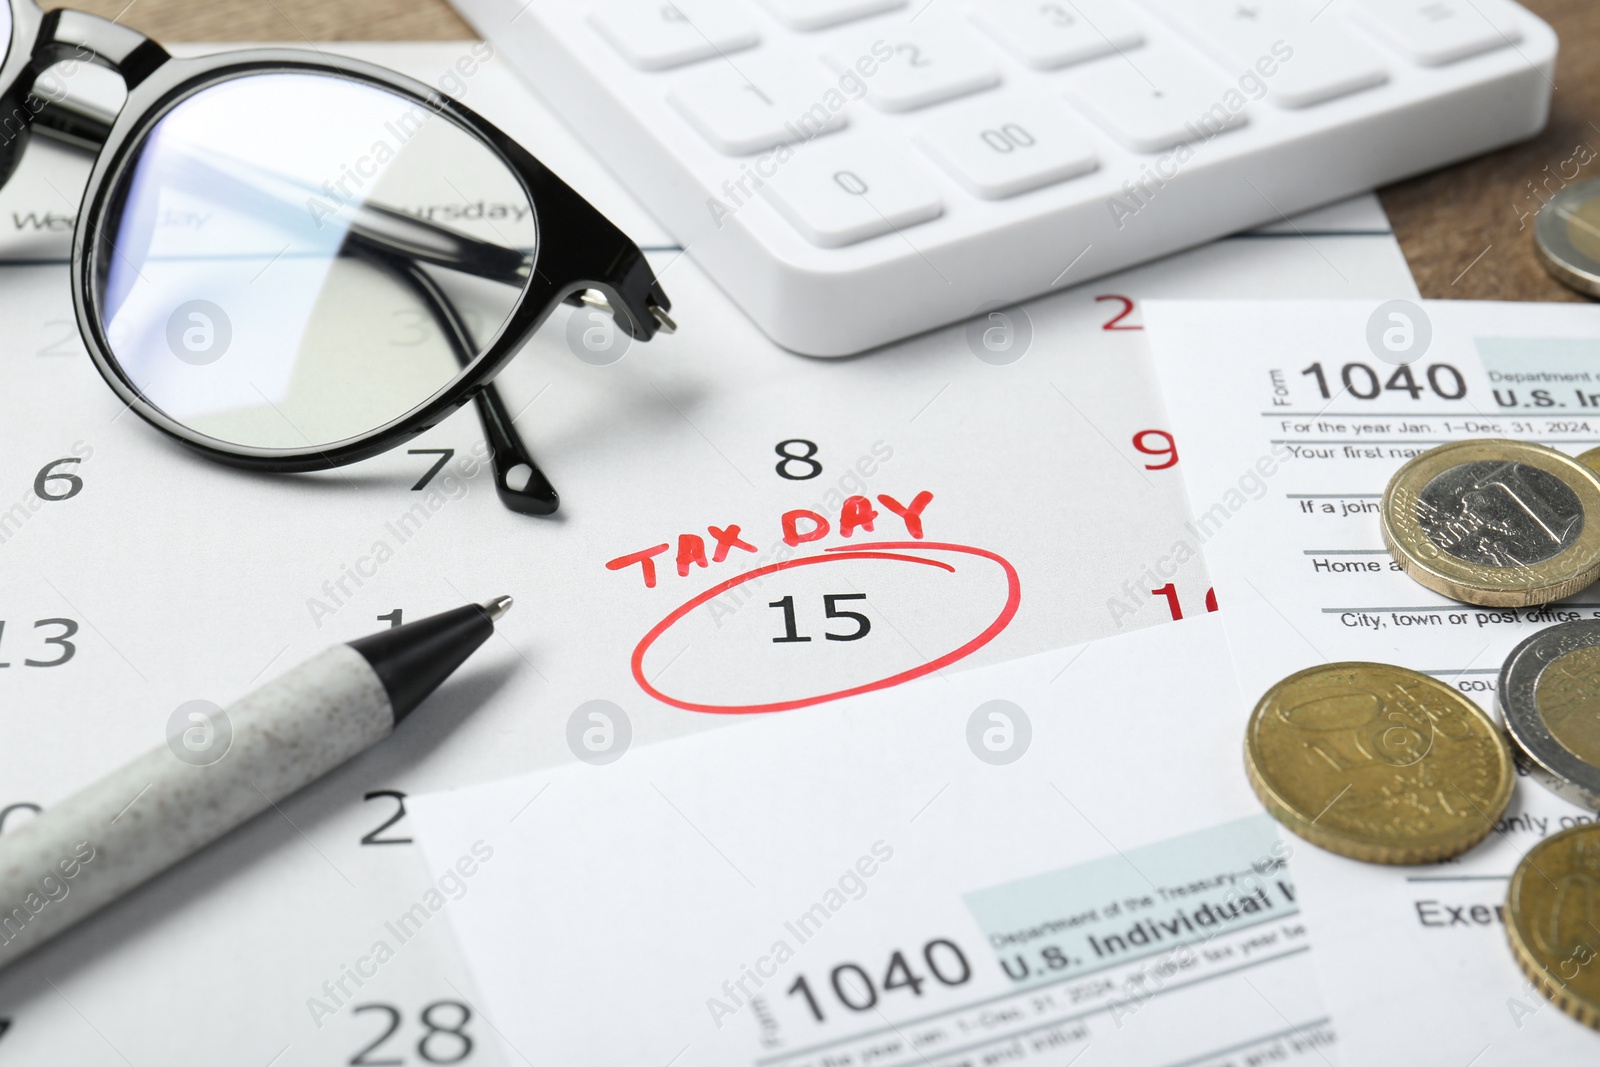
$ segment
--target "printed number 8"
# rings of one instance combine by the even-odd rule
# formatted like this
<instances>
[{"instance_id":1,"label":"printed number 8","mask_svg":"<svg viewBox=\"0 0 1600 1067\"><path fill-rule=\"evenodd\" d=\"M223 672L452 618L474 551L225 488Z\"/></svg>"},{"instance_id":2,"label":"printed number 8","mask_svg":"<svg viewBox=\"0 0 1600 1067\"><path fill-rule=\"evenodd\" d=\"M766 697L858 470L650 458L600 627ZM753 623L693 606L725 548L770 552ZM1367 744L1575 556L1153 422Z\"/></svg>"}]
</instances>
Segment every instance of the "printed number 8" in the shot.
<instances>
[{"instance_id":1,"label":"printed number 8","mask_svg":"<svg viewBox=\"0 0 1600 1067\"><path fill-rule=\"evenodd\" d=\"M788 480L810 480L822 474L822 464L814 458L820 448L816 443L806 439L789 439L779 442L775 447L775 453L783 458L775 466L776 474ZM791 473L790 464L801 464L810 469L803 473ZM799 455L789 450L791 446L803 446L804 450Z\"/></svg>"}]
</instances>

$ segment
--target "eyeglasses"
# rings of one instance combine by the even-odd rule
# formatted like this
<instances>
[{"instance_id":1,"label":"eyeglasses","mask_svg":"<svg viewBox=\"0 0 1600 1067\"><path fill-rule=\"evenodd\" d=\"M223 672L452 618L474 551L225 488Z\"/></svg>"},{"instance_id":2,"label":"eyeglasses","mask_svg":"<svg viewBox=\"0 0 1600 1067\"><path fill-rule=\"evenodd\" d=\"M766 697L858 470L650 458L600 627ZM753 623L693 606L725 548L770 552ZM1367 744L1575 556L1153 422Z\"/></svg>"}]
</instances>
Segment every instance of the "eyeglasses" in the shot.
<instances>
[{"instance_id":1,"label":"eyeglasses","mask_svg":"<svg viewBox=\"0 0 1600 1067\"><path fill-rule=\"evenodd\" d=\"M470 109L419 82L371 64L296 50L251 50L180 60L138 32L81 11L42 11L30 0L0 6L0 136L0 184L12 176L30 130L97 152L74 238L70 271L79 329L97 368L124 403L157 429L211 458L242 468L285 473L326 469L373 456L421 433L473 398L483 425L502 503L519 513L551 514L560 500L518 435L492 380L561 301L606 309L629 337L643 341L674 329L669 302L638 247L533 156ZM119 73L128 89L117 114L98 115L47 93L38 75L60 61L90 62Z\"/></svg>"}]
</instances>

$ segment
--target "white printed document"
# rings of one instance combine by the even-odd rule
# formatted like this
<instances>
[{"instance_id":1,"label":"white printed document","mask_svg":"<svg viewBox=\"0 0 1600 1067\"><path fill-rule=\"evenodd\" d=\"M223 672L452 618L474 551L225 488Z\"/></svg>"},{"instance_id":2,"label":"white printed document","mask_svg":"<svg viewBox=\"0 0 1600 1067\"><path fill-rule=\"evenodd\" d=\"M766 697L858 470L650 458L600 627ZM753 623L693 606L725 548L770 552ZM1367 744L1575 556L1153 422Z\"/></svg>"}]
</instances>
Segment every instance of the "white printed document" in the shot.
<instances>
[{"instance_id":1,"label":"white printed document","mask_svg":"<svg viewBox=\"0 0 1600 1067\"><path fill-rule=\"evenodd\" d=\"M1133 1067L1329 1062L1335 1037L1313 979L1312 948L1288 865L1291 851L1237 774L1229 668L1218 622L1209 616L639 750L608 766L578 766L413 799L413 821L431 867L493 853L447 912L485 997L477 1007L510 1051L529 1063L744 1065L751 1067L952 1067L998 1063Z\"/></svg>"},{"instance_id":2,"label":"white printed document","mask_svg":"<svg viewBox=\"0 0 1600 1067\"><path fill-rule=\"evenodd\" d=\"M1243 781L1243 731L1249 709L1267 688L1294 671L1329 661L1376 661L1410 667L1450 683L1494 714L1496 675L1514 644L1552 622L1600 617L1600 599L1592 589L1542 609L1480 608L1435 595L1399 571L1382 544L1379 519L1380 494L1403 462L1439 443L1479 436L1537 441L1574 455L1600 444L1600 310L1588 306L1397 301L1343 301L1322 303L1163 303L1148 309L1151 338L1196 518L1172 552L1204 549L1216 586L1242 692L1232 720L1236 752L1226 771ZM1460 1064L1478 1067L1595 1062L1600 1039L1543 999L1521 975L1510 952L1502 912L1508 877L1527 849L1544 837L1594 817L1520 776L1509 808L1488 840L1454 861L1419 867L1372 866L1303 845L1295 857L1318 942L1319 969L1348 1063L1368 1065Z\"/></svg>"}]
</instances>

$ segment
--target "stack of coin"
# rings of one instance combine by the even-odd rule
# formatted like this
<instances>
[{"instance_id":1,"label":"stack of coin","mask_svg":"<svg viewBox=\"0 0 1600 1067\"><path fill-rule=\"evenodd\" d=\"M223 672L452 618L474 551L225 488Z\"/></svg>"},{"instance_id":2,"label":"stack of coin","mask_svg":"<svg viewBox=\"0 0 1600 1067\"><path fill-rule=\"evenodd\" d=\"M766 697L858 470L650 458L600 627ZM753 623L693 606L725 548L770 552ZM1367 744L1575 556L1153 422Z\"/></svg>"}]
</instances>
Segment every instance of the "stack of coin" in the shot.
<instances>
[{"instance_id":1,"label":"stack of coin","mask_svg":"<svg viewBox=\"0 0 1600 1067\"><path fill-rule=\"evenodd\" d=\"M1519 761L1537 781L1563 798L1594 811L1600 811L1600 620L1581 620L1546 627L1519 644L1507 658L1499 676L1496 700Z\"/></svg>"},{"instance_id":2,"label":"stack of coin","mask_svg":"<svg viewBox=\"0 0 1600 1067\"><path fill-rule=\"evenodd\" d=\"M1403 668L1371 663L1335 663L1298 672L1269 689L1255 708L1246 731L1246 770L1253 788L1267 809L1290 830L1318 846L1355 859L1387 864L1418 864L1444 859L1464 852L1489 834L1510 800L1515 774L1512 754L1501 731L1470 699L1435 679Z\"/></svg>"},{"instance_id":3,"label":"stack of coin","mask_svg":"<svg viewBox=\"0 0 1600 1067\"><path fill-rule=\"evenodd\" d=\"M1455 442L1438 446L1408 461L1394 476L1385 491L1381 516L1384 542L1404 572L1431 590L1476 605L1520 607L1547 603L1574 594L1600 578L1600 476L1588 466L1556 450L1527 442L1490 439Z\"/></svg>"},{"instance_id":4,"label":"stack of coin","mask_svg":"<svg viewBox=\"0 0 1600 1067\"><path fill-rule=\"evenodd\" d=\"M1487 836L1509 804L1517 763L1559 796L1600 813L1600 618L1551 625L1518 644L1501 669L1496 700L1511 741L1474 703L1444 683L1404 668L1368 663L1337 663L1297 672L1268 690L1251 715L1246 738L1246 774L1262 803L1286 828L1329 851L1371 862L1415 865L1459 855ZM1574 459L1548 447L1509 440L1475 440L1444 444L1408 461L1387 485L1381 514L1384 543L1404 571L1427 588L1468 603L1504 607L1534 606L1570 596L1600 578L1600 447ZM1510 881L1505 922L1516 962L1545 996L1580 1021L1600 1029L1600 822L1561 832L1530 849Z\"/></svg>"},{"instance_id":5,"label":"stack of coin","mask_svg":"<svg viewBox=\"0 0 1600 1067\"><path fill-rule=\"evenodd\" d=\"M1514 958L1535 986L1565 1012L1589 1026L1600 1028L1600 865L1600 825L1586 824L1558 833L1534 846L1518 865L1509 884L1506 908L1506 924Z\"/></svg>"}]
</instances>

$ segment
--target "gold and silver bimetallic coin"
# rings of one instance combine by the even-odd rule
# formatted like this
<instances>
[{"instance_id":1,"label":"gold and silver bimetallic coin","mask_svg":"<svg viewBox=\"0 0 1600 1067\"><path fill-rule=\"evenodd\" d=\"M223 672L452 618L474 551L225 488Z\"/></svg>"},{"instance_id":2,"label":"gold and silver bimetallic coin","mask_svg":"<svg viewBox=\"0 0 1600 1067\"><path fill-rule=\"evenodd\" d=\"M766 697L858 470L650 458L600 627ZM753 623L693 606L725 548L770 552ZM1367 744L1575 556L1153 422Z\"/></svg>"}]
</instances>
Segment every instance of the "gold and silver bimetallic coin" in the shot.
<instances>
[{"instance_id":1,"label":"gold and silver bimetallic coin","mask_svg":"<svg viewBox=\"0 0 1600 1067\"><path fill-rule=\"evenodd\" d=\"M1570 802L1600 812L1600 620L1580 620L1546 627L1519 644L1509 655L1499 675L1497 701L1519 763L1542 784Z\"/></svg>"},{"instance_id":2,"label":"gold and silver bimetallic coin","mask_svg":"<svg viewBox=\"0 0 1600 1067\"><path fill-rule=\"evenodd\" d=\"M1534 241L1538 257L1551 275L1570 288L1593 297L1600 297L1600 180L1592 180L1564 188L1542 207L1535 220Z\"/></svg>"},{"instance_id":3,"label":"gold and silver bimetallic coin","mask_svg":"<svg viewBox=\"0 0 1600 1067\"><path fill-rule=\"evenodd\" d=\"M1499 438L1445 443L1410 460L1394 475L1385 491L1381 515L1384 543L1404 571L1427 588L1474 605L1515 607L1543 604L1574 594L1600 578L1600 475L1566 454L1541 445Z\"/></svg>"},{"instance_id":4,"label":"gold and silver bimetallic coin","mask_svg":"<svg viewBox=\"0 0 1600 1067\"><path fill-rule=\"evenodd\" d=\"M1466 852L1491 831L1509 802L1515 776L1512 754L1500 730L1474 703L1449 686L1420 673L1383 664L1346 662L1305 669L1272 686L1254 709L1246 732L1246 769L1253 788L1270 813L1294 833L1327 850L1367 862L1419 865Z\"/></svg>"},{"instance_id":5,"label":"gold and silver bimetallic coin","mask_svg":"<svg viewBox=\"0 0 1600 1067\"><path fill-rule=\"evenodd\" d=\"M1582 1023L1600 1030L1600 903L1600 824L1589 823L1565 830L1538 843L1524 857L1511 877L1504 916L1512 950L1519 966L1543 995Z\"/></svg>"}]
</instances>

